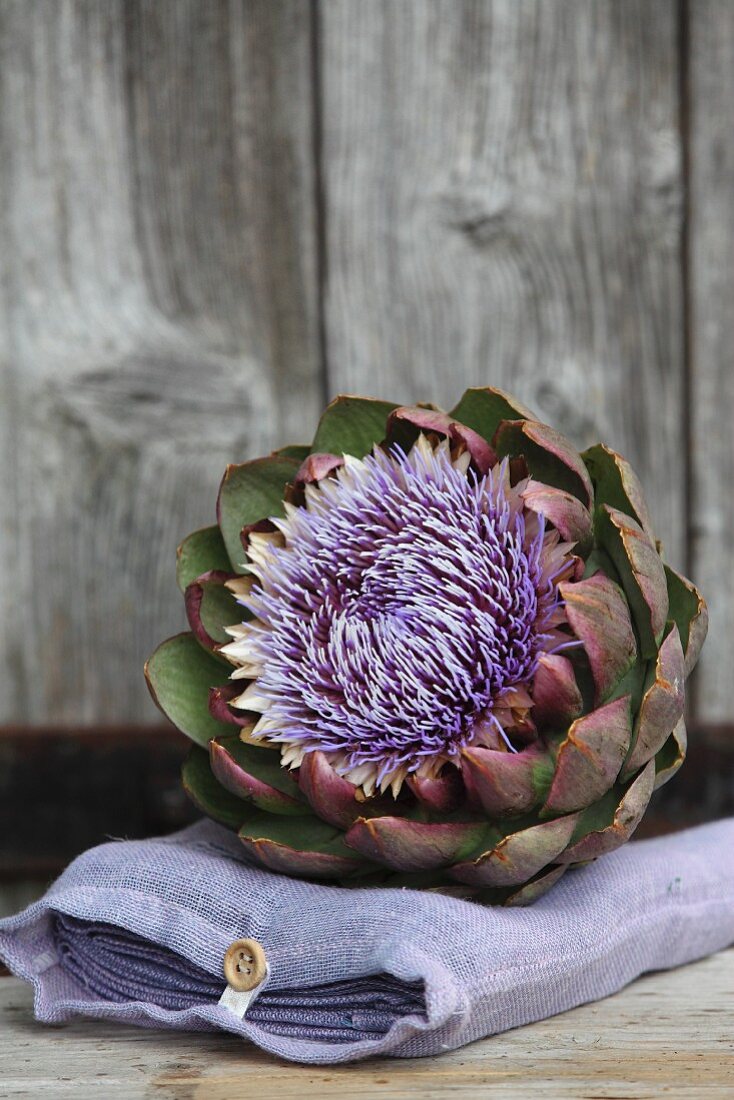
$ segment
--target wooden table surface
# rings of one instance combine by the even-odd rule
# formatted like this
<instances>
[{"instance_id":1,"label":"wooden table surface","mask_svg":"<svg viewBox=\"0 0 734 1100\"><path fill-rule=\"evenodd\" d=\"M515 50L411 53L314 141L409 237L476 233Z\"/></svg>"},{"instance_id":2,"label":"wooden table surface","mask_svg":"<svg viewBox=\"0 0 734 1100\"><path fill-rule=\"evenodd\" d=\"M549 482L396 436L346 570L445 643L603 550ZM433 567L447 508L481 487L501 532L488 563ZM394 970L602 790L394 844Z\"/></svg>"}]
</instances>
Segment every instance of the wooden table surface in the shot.
<instances>
[{"instance_id":1,"label":"wooden table surface","mask_svg":"<svg viewBox=\"0 0 734 1100\"><path fill-rule=\"evenodd\" d=\"M301 1100L347 1096L352 1100L395 1098L495 1097L523 1100L535 1095L552 1100L614 1100L618 1098L733 1098L734 1092L734 953L733 949L676 971L646 976L612 998L465 1047L440 1057L410 1060L375 1060L334 1068L305 1067L282 1062L230 1036L146 1031L99 1021L81 1021L62 1027L39 1026L32 1018L30 988L13 978L0 978L0 1098L159 1098L163 1100L235 1100L242 1098Z\"/></svg>"}]
</instances>

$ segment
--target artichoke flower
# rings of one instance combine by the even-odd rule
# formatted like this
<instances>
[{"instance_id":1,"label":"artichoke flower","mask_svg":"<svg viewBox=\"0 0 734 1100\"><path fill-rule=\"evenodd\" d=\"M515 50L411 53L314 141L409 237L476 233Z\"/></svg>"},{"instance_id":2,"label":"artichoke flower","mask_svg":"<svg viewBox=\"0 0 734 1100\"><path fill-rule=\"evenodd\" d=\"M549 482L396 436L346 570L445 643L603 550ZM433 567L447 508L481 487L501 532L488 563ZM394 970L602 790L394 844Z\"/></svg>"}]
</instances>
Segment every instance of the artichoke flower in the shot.
<instances>
[{"instance_id":1,"label":"artichoke flower","mask_svg":"<svg viewBox=\"0 0 734 1100\"><path fill-rule=\"evenodd\" d=\"M684 686L706 636L707 606L692 584L663 563L637 477L625 459L602 444L579 454L567 440L504 392L471 388L449 414L431 405L404 407L357 397L339 397L324 411L312 446L293 446L226 470L218 496L218 524L191 534L178 550L178 572L190 630L161 644L146 668L151 693L163 712L195 743L182 772L185 788L200 810L238 832L246 858L275 872L348 884L386 884L437 889L494 903L527 905L569 869L619 847L635 831L653 792L674 774L685 758Z\"/></svg>"}]
</instances>

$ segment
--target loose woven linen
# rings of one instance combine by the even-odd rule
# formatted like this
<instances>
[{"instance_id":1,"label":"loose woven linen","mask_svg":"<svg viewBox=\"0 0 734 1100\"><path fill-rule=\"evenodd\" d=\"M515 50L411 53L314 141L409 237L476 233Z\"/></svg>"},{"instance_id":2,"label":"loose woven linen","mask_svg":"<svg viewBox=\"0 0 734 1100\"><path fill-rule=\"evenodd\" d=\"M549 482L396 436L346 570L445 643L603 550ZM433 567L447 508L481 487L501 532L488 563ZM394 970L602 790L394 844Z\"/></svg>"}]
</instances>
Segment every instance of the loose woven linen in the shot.
<instances>
[{"instance_id":1,"label":"loose woven linen","mask_svg":"<svg viewBox=\"0 0 734 1100\"><path fill-rule=\"evenodd\" d=\"M396 889L346 889L301 882L255 868L242 861L235 835L204 821L170 838L105 844L80 856L40 900L20 914L0 922L0 955L14 973L34 983L37 1019L56 1023L80 1014L146 1026L233 1032L282 1057L306 1063L335 1063L374 1055L417 1056L434 1054L614 993L644 971L675 967L734 943L734 818L668 837L632 843L591 865L571 871L545 896L528 909L498 909L431 893ZM228 945L244 936L262 943L270 965L270 977L243 1020L216 1002L224 987L221 964Z\"/></svg>"}]
</instances>

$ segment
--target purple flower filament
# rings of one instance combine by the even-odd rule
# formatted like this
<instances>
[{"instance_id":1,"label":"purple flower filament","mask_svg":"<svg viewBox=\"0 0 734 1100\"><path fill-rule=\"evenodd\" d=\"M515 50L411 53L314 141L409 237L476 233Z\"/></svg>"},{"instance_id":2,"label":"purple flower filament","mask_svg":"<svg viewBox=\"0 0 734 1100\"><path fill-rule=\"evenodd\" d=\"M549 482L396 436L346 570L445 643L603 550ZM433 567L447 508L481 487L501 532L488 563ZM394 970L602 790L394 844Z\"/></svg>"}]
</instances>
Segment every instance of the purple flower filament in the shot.
<instances>
[{"instance_id":1,"label":"purple flower filament","mask_svg":"<svg viewBox=\"0 0 734 1100\"><path fill-rule=\"evenodd\" d=\"M562 607L555 584L568 570L568 550L540 516L523 508L520 486L511 487L506 462L479 478L443 444L433 450L423 437L410 453L376 451L362 460L349 459L337 475L309 488L305 507L288 509L287 519L276 521L285 545L271 547L252 564L257 582L244 602L257 618L244 627L245 637L227 649L257 671L255 689L262 717L253 732L284 746L284 763L297 765L304 753L318 749L328 754L336 769L370 792L377 786L398 788L408 774L434 776L446 761L457 762L462 748L498 732L512 748L499 716L513 692L532 683L540 654L558 647ZM252 703L253 690L240 703Z\"/></svg>"}]
</instances>

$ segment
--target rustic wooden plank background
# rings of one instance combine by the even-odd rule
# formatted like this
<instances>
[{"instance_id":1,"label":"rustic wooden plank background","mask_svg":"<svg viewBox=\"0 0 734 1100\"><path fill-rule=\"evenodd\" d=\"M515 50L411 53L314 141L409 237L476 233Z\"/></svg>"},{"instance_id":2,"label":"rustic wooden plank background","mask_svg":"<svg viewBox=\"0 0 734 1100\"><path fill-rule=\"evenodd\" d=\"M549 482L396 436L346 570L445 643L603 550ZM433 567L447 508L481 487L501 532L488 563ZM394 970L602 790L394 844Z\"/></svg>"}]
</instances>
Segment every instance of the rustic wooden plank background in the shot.
<instances>
[{"instance_id":1,"label":"rustic wooden plank background","mask_svg":"<svg viewBox=\"0 0 734 1100\"><path fill-rule=\"evenodd\" d=\"M682 181L678 91L677 8L670 2L487 2L368 3L339 0L321 7L324 204L327 239L326 347L330 387L352 391L369 384L414 400L427 394L449 404L464 387L494 381L512 391L583 445L604 438L632 457L647 488L671 559L682 566L685 556L684 451L680 444L683 373L680 247Z\"/></svg>"},{"instance_id":2,"label":"rustic wooden plank background","mask_svg":"<svg viewBox=\"0 0 734 1100\"><path fill-rule=\"evenodd\" d=\"M734 545L734 372L734 162L729 123L734 106L734 6L724 0L151 0L3 0L0 4L0 369L0 726L119 727L157 721L140 670L153 645L184 623L173 571L174 546L191 528L210 522L224 464L310 437L326 396L341 390L451 403L467 384L497 383L512 390L583 445L601 437L628 454L643 479L670 561L700 580L711 606L711 631L690 714L699 765L717 759L718 787L706 786L705 809L720 812L734 797L725 762L731 760L734 644L730 546ZM12 766L2 766L0 797L7 804Z\"/></svg>"},{"instance_id":3,"label":"rustic wooden plank background","mask_svg":"<svg viewBox=\"0 0 734 1100\"><path fill-rule=\"evenodd\" d=\"M734 6L722 0L697 0L688 14L687 55L687 106L686 127L689 171L688 230L688 307L690 311L690 391L686 410L687 446L691 470L690 501L691 514L690 543L691 574L696 576L710 603L711 623L705 658L699 667L696 688L697 713L703 720L731 725L734 720L734 586L731 579L734 548L734 438L732 423L734 412L734 144L729 123L734 111Z\"/></svg>"},{"instance_id":4,"label":"rustic wooden plank background","mask_svg":"<svg viewBox=\"0 0 734 1100\"><path fill-rule=\"evenodd\" d=\"M182 612L173 572L174 548L186 530L212 522L218 482L226 463L311 429L324 393L319 340L313 157L312 51L310 6L294 0L201 3L196 0L11 0L0 4L2 152L0 163L3 304L2 441L0 652L0 722L115 724L158 719L142 679L142 663L154 640L180 628Z\"/></svg>"}]
</instances>

